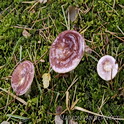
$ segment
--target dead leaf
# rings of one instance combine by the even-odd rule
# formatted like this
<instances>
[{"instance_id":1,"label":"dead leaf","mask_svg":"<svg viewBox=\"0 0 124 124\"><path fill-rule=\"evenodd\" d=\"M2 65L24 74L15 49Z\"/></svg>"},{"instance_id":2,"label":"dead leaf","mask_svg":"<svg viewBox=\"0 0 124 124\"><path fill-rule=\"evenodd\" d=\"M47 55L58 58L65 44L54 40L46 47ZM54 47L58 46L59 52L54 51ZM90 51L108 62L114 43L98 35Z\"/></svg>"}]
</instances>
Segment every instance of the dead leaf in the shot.
<instances>
[{"instance_id":1,"label":"dead leaf","mask_svg":"<svg viewBox=\"0 0 124 124\"><path fill-rule=\"evenodd\" d=\"M45 62L45 60L44 59L40 59L40 62Z\"/></svg>"},{"instance_id":2,"label":"dead leaf","mask_svg":"<svg viewBox=\"0 0 124 124\"><path fill-rule=\"evenodd\" d=\"M39 39L38 43L41 44L41 41Z\"/></svg>"},{"instance_id":3,"label":"dead leaf","mask_svg":"<svg viewBox=\"0 0 124 124\"><path fill-rule=\"evenodd\" d=\"M30 37L31 35L28 31L24 29L22 33L22 35L26 38Z\"/></svg>"},{"instance_id":4,"label":"dead leaf","mask_svg":"<svg viewBox=\"0 0 124 124\"><path fill-rule=\"evenodd\" d=\"M69 18L71 22L75 21L76 18L78 13L78 9L76 7L72 6L68 7L68 9L67 11Z\"/></svg>"},{"instance_id":5,"label":"dead leaf","mask_svg":"<svg viewBox=\"0 0 124 124\"><path fill-rule=\"evenodd\" d=\"M49 83L51 79L50 73L44 73L42 77L43 79L43 86L44 88L48 88L49 87Z\"/></svg>"}]
</instances>

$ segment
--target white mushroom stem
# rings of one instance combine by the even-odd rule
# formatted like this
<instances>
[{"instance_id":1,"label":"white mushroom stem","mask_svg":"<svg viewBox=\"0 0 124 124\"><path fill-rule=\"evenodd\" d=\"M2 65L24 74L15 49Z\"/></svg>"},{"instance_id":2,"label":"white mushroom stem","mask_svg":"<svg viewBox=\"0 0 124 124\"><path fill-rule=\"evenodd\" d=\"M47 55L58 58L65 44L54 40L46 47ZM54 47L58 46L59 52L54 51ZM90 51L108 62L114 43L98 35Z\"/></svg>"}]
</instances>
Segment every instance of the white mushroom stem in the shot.
<instances>
[{"instance_id":1,"label":"white mushroom stem","mask_svg":"<svg viewBox=\"0 0 124 124\"><path fill-rule=\"evenodd\" d=\"M31 85L24 95L27 99L28 96L31 92Z\"/></svg>"},{"instance_id":2,"label":"white mushroom stem","mask_svg":"<svg viewBox=\"0 0 124 124\"><path fill-rule=\"evenodd\" d=\"M104 67L103 67L105 71L110 72L108 71L112 71L112 66L110 62L105 62Z\"/></svg>"}]
</instances>

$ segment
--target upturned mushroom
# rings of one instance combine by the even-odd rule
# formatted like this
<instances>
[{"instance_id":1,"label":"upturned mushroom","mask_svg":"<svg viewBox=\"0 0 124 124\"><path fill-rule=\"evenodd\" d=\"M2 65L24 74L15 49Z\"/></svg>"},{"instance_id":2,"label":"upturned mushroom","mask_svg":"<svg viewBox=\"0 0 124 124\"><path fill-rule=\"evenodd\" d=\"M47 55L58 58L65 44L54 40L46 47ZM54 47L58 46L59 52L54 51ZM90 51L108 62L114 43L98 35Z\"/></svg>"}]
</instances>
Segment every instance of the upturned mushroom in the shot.
<instances>
[{"instance_id":1,"label":"upturned mushroom","mask_svg":"<svg viewBox=\"0 0 124 124\"><path fill-rule=\"evenodd\" d=\"M50 63L50 65L55 72L62 73L66 73L73 70L74 69L75 69L81 60L83 56L85 47L85 43L84 39L77 31L71 30L66 30L59 34L53 43L50 49L49 59Z\"/></svg>"},{"instance_id":2,"label":"upturned mushroom","mask_svg":"<svg viewBox=\"0 0 124 124\"><path fill-rule=\"evenodd\" d=\"M110 55L106 55L104 56L98 61L97 68L98 75L104 80L108 81L113 79L116 75L118 71L118 64L117 64L115 59L111 56Z\"/></svg>"},{"instance_id":3,"label":"upturned mushroom","mask_svg":"<svg viewBox=\"0 0 124 124\"><path fill-rule=\"evenodd\" d=\"M22 95L26 93L30 88L34 77L34 66L32 62L25 60L27 61L24 61L18 65L15 69L12 74L11 83L11 85L13 89L16 93L16 95Z\"/></svg>"}]
</instances>

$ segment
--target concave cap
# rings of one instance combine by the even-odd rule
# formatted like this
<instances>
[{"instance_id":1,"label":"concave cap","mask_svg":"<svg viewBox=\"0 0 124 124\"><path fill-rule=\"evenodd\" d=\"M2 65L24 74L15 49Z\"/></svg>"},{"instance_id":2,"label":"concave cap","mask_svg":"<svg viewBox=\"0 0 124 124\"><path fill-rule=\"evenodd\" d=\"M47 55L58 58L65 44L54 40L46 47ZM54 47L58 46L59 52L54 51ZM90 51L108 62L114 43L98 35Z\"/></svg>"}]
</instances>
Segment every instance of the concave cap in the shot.
<instances>
[{"instance_id":1,"label":"concave cap","mask_svg":"<svg viewBox=\"0 0 124 124\"><path fill-rule=\"evenodd\" d=\"M61 73L65 73L70 71L76 68L79 63L81 60L83 56L85 45L84 38L77 32L73 30L66 30L59 34L53 43L50 49L49 59L50 63L50 65L55 72Z\"/></svg>"},{"instance_id":2,"label":"concave cap","mask_svg":"<svg viewBox=\"0 0 124 124\"><path fill-rule=\"evenodd\" d=\"M107 81L112 80L116 75L118 71L118 64L117 64L115 59L111 56L110 55L106 55L104 56L98 61L97 68L98 75L103 79Z\"/></svg>"},{"instance_id":3,"label":"concave cap","mask_svg":"<svg viewBox=\"0 0 124 124\"><path fill-rule=\"evenodd\" d=\"M34 76L34 66L32 62L25 60L27 61L24 61L18 65L15 69L12 74L11 83L11 85L13 89L16 93L16 95L22 95L26 93L29 89L31 86Z\"/></svg>"}]
</instances>

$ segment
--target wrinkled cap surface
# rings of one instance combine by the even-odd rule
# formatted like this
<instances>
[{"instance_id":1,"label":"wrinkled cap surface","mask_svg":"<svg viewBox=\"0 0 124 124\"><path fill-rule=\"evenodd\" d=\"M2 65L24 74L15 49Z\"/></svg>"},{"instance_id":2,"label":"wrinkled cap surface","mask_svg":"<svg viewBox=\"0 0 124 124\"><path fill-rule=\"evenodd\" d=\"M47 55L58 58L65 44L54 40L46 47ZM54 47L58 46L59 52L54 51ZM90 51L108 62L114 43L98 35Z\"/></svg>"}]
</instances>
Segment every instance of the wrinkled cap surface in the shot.
<instances>
[{"instance_id":1,"label":"wrinkled cap surface","mask_svg":"<svg viewBox=\"0 0 124 124\"><path fill-rule=\"evenodd\" d=\"M99 61L97 65L97 71L99 76L103 79L107 81L108 81L114 78L116 75L118 71L118 64L117 64L115 59L111 56L110 55L106 55L102 57Z\"/></svg>"},{"instance_id":2,"label":"wrinkled cap surface","mask_svg":"<svg viewBox=\"0 0 124 124\"><path fill-rule=\"evenodd\" d=\"M82 57L83 57L84 49L85 48L84 45L85 45L84 38L77 32L73 30L69 30L65 31L59 34L53 43L50 49L49 59L50 63L50 65L55 72L61 73L65 73L70 71L76 68L79 63L80 62Z\"/></svg>"},{"instance_id":3,"label":"wrinkled cap surface","mask_svg":"<svg viewBox=\"0 0 124 124\"><path fill-rule=\"evenodd\" d=\"M34 66L32 62L28 61L23 61L25 62L20 63L15 69L12 74L11 83L11 85L13 89L16 93L16 95L22 95L26 93L30 87L32 83L34 76Z\"/></svg>"}]
</instances>

